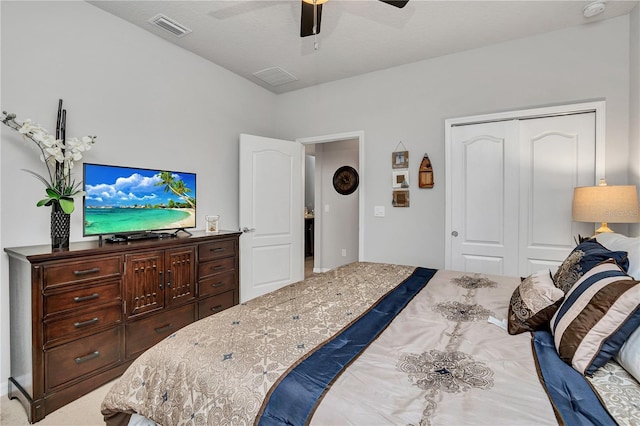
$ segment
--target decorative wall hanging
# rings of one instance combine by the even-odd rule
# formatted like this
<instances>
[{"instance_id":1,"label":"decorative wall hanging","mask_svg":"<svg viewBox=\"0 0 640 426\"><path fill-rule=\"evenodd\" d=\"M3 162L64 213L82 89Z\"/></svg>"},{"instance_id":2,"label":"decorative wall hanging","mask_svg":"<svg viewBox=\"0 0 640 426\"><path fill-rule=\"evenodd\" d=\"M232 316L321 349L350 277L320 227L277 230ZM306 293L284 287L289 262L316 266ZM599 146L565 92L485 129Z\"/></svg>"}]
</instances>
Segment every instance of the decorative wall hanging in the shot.
<instances>
[{"instance_id":1,"label":"decorative wall hanging","mask_svg":"<svg viewBox=\"0 0 640 426\"><path fill-rule=\"evenodd\" d=\"M420 164L418 178L418 186L421 188L433 188L434 184L433 169L429 158L426 152Z\"/></svg>"},{"instance_id":2,"label":"decorative wall hanging","mask_svg":"<svg viewBox=\"0 0 640 426\"><path fill-rule=\"evenodd\" d=\"M409 172L410 171L407 170L403 171L393 171L392 174L392 187L395 188L408 188L409 186Z\"/></svg>"},{"instance_id":3,"label":"decorative wall hanging","mask_svg":"<svg viewBox=\"0 0 640 426\"><path fill-rule=\"evenodd\" d=\"M359 178L358 173L353 167L349 166L340 166L336 171L333 176L333 185L335 190L339 193L343 195L348 195L353 193L357 189L359 182Z\"/></svg>"},{"instance_id":4,"label":"decorative wall hanging","mask_svg":"<svg viewBox=\"0 0 640 426\"><path fill-rule=\"evenodd\" d=\"M408 168L409 164L409 153L404 146L400 140L395 150L392 154L392 168L395 169ZM398 151L401 146L404 151Z\"/></svg>"},{"instance_id":5,"label":"decorative wall hanging","mask_svg":"<svg viewBox=\"0 0 640 426\"><path fill-rule=\"evenodd\" d=\"M409 207L410 205L409 194L409 190L394 190L393 192L393 196L392 205L395 207Z\"/></svg>"}]
</instances>

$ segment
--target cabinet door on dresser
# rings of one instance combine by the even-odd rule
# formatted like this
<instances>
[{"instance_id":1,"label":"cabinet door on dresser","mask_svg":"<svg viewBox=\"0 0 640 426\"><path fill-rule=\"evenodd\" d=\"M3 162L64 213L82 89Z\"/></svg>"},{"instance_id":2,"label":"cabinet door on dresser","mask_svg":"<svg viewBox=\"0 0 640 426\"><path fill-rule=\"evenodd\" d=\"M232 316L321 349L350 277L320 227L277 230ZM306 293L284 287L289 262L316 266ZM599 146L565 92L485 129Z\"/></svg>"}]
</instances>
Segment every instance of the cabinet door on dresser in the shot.
<instances>
[{"instance_id":1,"label":"cabinet door on dresser","mask_svg":"<svg viewBox=\"0 0 640 426\"><path fill-rule=\"evenodd\" d=\"M167 307L175 306L195 300L195 290L196 286L195 281L195 248L192 246L178 249L167 250L165 255L166 275L166 301Z\"/></svg>"},{"instance_id":2,"label":"cabinet door on dresser","mask_svg":"<svg viewBox=\"0 0 640 426\"><path fill-rule=\"evenodd\" d=\"M162 310L165 305L165 301L164 250L150 252L125 255L125 272L124 276L125 284L125 310L127 317L132 318L147 313Z\"/></svg>"}]
</instances>

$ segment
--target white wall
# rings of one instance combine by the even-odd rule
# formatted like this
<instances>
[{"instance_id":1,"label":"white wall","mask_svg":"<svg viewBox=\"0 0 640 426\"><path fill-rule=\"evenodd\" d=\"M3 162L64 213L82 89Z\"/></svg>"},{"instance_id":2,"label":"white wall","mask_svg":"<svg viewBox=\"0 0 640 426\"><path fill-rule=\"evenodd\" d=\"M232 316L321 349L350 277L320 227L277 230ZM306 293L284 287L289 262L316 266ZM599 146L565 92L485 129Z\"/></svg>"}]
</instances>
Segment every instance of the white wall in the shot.
<instances>
[{"instance_id":1,"label":"white wall","mask_svg":"<svg viewBox=\"0 0 640 426\"><path fill-rule=\"evenodd\" d=\"M166 168L197 173L198 229L204 229L204 214L220 214L222 229L238 229L237 167L238 159L237 141L239 133L250 133L268 136L272 134L275 95L226 70L84 2L2 2L0 3L2 45L1 108L18 114L19 119L31 118L54 132L58 98L62 98L68 113L68 136L98 135L97 143L84 159L90 162L157 168ZM2 213L0 231L0 247L7 247L49 243L49 208L35 208L35 203L45 195L41 184L19 169L25 168L44 173L45 169L38 156L13 130L1 125L1 184ZM9 372L9 315L7 257L3 253L0 284L0 394L6 394ZM79 208L72 216L71 241L82 240L82 215ZM78 180L82 180L82 168L80 164L74 169Z\"/></svg>"},{"instance_id":2,"label":"white wall","mask_svg":"<svg viewBox=\"0 0 640 426\"><path fill-rule=\"evenodd\" d=\"M640 195L640 4L637 4L630 15L630 66L629 70L630 80L630 122L629 139L630 143L629 156L629 183L637 186ZM640 236L640 224L636 224L630 227L630 235L636 236Z\"/></svg>"},{"instance_id":3,"label":"white wall","mask_svg":"<svg viewBox=\"0 0 640 426\"><path fill-rule=\"evenodd\" d=\"M348 195L338 194L333 187L333 175L339 167L347 165L359 170L359 139L341 141L316 144L316 188L322 203L317 205L315 210L316 242L315 246L321 249L314 253L314 269L326 271L358 260L359 226L359 189ZM345 257L341 254L345 249Z\"/></svg>"},{"instance_id":4,"label":"white wall","mask_svg":"<svg viewBox=\"0 0 640 426\"><path fill-rule=\"evenodd\" d=\"M365 202L364 241L366 260L421 265L439 268L444 267L445 182L444 177L444 120L449 118L587 100L607 99L606 134L607 138L606 157L607 179L612 184L626 183L628 179L629 79L629 16L608 20L450 55L317 86L277 96L277 128L282 138L291 139L361 130L365 133L365 172L361 184ZM391 208L391 174L390 155L400 140L410 152L410 181L414 181L423 153L428 152L434 168L436 186L432 189L410 188L411 208ZM386 205L386 218L373 217L374 205ZM298 105L314 105L313 120L309 119L308 110L302 111Z\"/></svg>"}]
</instances>

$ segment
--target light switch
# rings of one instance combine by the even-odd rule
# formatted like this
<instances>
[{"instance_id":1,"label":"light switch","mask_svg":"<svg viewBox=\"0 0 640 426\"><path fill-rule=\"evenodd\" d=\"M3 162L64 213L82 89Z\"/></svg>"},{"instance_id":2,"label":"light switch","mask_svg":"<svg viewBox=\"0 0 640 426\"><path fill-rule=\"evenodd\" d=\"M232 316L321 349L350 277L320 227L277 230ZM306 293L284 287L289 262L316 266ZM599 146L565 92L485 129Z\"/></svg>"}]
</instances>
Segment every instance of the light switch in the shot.
<instances>
[{"instance_id":1,"label":"light switch","mask_svg":"<svg viewBox=\"0 0 640 426\"><path fill-rule=\"evenodd\" d=\"M329 204L325 204L324 207L325 214L326 213L328 213L330 209Z\"/></svg>"},{"instance_id":2,"label":"light switch","mask_svg":"<svg viewBox=\"0 0 640 426\"><path fill-rule=\"evenodd\" d=\"M374 216L377 217L384 217L385 215L385 206L374 206Z\"/></svg>"}]
</instances>

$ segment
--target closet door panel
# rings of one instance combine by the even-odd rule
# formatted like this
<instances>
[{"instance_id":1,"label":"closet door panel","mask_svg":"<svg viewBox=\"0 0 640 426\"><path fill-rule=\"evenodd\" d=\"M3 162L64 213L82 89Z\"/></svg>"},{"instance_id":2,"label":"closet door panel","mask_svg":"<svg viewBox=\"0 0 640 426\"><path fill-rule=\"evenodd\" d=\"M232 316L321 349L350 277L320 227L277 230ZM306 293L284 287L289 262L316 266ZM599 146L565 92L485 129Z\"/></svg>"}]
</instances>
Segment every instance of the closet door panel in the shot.
<instances>
[{"instance_id":1,"label":"closet door panel","mask_svg":"<svg viewBox=\"0 0 640 426\"><path fill-rule=\"evenodd\" d=\"M517 169L517 129L515 122L501 122L460 126L452 128L452 244L452 268L457 270L496 274L515 274L517 262L517 210L518 206L517 195L518 174Z\"/></svg>"},{"instance_id":2,"label":"closet door panel","mask_svg":"<svg viewBox=\"0 0 640 426\"><path fill-rule=\"evenodd\" d=\"M575 245L574 237L579 233L583 235L589 235L589 225L572 222L572 200L574 187L578 186L593 185L595 165L595 112L571 115L520 120L521 165L526 172L521 173L520 194L520 275L525 276L538 270L548 268L554 271Z\"/></svg>"}]
</instances>

